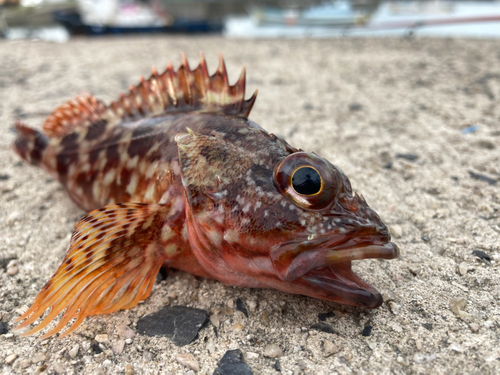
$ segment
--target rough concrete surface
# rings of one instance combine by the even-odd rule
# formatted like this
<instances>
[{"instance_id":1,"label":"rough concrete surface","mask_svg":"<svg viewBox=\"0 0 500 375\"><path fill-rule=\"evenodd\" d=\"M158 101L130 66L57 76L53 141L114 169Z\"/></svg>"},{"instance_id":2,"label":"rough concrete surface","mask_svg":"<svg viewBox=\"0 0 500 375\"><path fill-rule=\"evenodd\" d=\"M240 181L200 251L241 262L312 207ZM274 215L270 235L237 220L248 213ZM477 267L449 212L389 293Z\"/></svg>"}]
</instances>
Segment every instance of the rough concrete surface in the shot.
<instances>
[{"instance_id":1,"label":"rough concrete surface","mask_svg":"<svg viewBox=\"0 0 500 375\"><path fill-rule=\"evenodd\" d=\"M66 44L0 41L0 320L7 333L0 336L0 368L3 373L160 373L191 374L199 367L199 374L212 374L227 349L240 349L254 374L274 374L280 367L283 374L377 373L498 373L500 364L500 210L500 41L433 39L229 40L219 37L159 37L75 39ZM73 227L83 213L71 202L59 185L40 170L22 163L9 149L15 135L9 130L17 117L36 127L56 106L85 90L107 101L114 99L155 65L161 71L169 59L178 66L182 50L195 67L201 50L205 51L210 71L215 71L219 50L225 57L231 82L235 82L243 65L247 67L248 95L258 87L259 96L250 118L268 130L286 138L294 146L318 153L343 169L355 187L390 227L402 253L398 260L368 260L355 263L356 272L382 292L386 301L379 309L369 311L275 291L240 288L170 270L167 278L155 285L151 297L131 310L88 318L75 333L65 338L39 341L38 334L24 338L12 335L13 321L28 306L62 261ZM208 310L211 320L193 344L178 348L166 338L145 337L131 331L140 317L158 310L166 304L191 306ZM332 326L334 334L310 328L320 321L317 314L331 312L323 323ZM248 318L234 307L239 297L248 309ZM471 252L481 250L492 260L482 260Z\"/></svg>"}]
</instances>

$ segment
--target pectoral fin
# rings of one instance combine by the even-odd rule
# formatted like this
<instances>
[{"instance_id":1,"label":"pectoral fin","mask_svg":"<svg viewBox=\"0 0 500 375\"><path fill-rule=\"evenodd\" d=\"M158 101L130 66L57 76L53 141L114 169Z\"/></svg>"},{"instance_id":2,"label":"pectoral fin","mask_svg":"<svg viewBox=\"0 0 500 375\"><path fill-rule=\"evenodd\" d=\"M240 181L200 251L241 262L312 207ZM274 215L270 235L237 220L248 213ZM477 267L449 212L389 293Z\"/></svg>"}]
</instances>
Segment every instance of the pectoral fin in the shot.
<instances>
[{"instance_id":1,"label":"pectoral fin","mask_svg":"<svg viewBox=\"0 0 500 375\"><path fill-rule=\"evenodd\" d=\"M156 204L124 203L108 205L89 213L79 221L72 236L69 249L61 265L39 294L30 308L17 321L29 318L16 328L24 327L34 322L51 306L50 312L41 323L22 335L28 335L43 329L61 312L66 309L65 314L55 328L40 338L46 338L60 331L72 318L77 318L72 326L63 333L60 337L67 335L78 327L87 316L108 313L122 309L130 308L149 296L157 274L167 255L159 239L168 214L169 206Z\"/></svg>"}]
</instances>

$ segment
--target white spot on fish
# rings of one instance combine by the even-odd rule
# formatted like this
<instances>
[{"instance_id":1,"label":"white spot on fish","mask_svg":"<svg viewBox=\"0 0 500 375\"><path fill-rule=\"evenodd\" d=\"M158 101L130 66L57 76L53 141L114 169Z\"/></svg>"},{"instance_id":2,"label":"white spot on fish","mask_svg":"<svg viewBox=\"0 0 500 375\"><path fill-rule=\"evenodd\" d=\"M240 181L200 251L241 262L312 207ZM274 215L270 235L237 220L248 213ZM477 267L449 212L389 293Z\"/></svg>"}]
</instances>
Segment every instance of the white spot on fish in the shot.
<instances>
[{"instance_id":1,"label":"white spot on fish","mask_svg":"<svg viewBox=\"0 0 500 375\"><path fill-rule=\"evenodd\" d=\"M144 195L144 200L148 202L152 201L154 197L155 189L155 184L151 182L147 189Z\"/></svg>"},{"instance_id":2,"label":"white spot on fish","mask_svg":"<svg viewBox=\"0 0 500 375\"><path fill-rule=\"evenodd\" d=\"M103 179L103 185L106 186L110 185L114 179L116 172L116 170L112 169L105 174L105 175Z\"/></svg>"},{"instance_id":3,"label":"white spot on fish","mask_svg":"<svg viewBox=\"0 0 500 375\"><path fill-rule=\"evenodd\" d=\"M175 233L171 228L170 226L166 225L164 225L162 229L161 235L161 239L164 241L167 241L173 237Z\"/></svg>"},{"instance_id":4,"label":"white spot on fish","mask_svg":"<svg viewBox=\"0 0 500 375\"><path fill-rule=\"evenodd\" d=\"M165 249L165 253L169 256L171 256L175 254L177 250L177 246L176 245L172 243L172 244L167 245Z\"/></svg>"},{"instance_id":5,"label":"white spot on fish","mask_svg":"<svg viewBox=\"0 0 500 375\"><path fill-rule=\"evenodd\" d=\"M151 225L155 217L156 216L153 215L149 216L147 220L143 223L142 228L142 230L147 230Z\"/></svg>"},{"instance_id":6,"label":"white spot on fish","mask_svg":"<svg viewBox=\"0 0 500 375\"><path fill-rule=\"evenodd\" d=\"M135 174L134 173L131 177L129 184L127 186L126 190L128 194L132 196L135 192L138 184L138 176Z\"/></svg>"},{"instance_id":7,"label":"white spot on fish","mask_svg":"<svg viewBox=\"0 0 500 375\"><path fill-rule=\"evenodd\" d=\"M239 241L239 234L237 231L230 229L231 230L227 230L224 235L224 240L228 242L229 243L234 243Z\"/></svg>"},{"instance_id":8,"label":"white spot on fish","mask_svg":"<svg viewBox=\"0 0 500 375\"><path fill-rule=\"evenodd\" d=\"M152 177L154 173L157 168L157 163L151 163L147 169L146 170L145 177L149 179L150 178Z\"/></svg>"}]
</instances>

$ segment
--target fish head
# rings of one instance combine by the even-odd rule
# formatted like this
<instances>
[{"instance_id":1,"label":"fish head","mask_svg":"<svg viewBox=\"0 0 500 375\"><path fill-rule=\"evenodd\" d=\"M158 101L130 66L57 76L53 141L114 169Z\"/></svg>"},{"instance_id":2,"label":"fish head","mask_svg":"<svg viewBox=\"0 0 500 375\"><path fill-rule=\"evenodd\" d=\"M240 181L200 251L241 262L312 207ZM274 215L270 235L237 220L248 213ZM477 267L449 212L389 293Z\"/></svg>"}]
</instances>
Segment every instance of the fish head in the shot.
<instances>
[{"instance_id":1,"label":"fish head","mask_svg":"<svg viewBox=\"0 0 500 375\"><path fill-rule=\"evenodd\" d=\"M264 144L258 150L246 148L216 138L192 134L178 139L183 183L186 190L188 213L187 218L189 238L198 261L219 280L236 285L259 287L267 287L351 305L375 308L382 303L381 294L351 271L351 261L369 258L394 259L400 254L397 246L390 242L390 232L375 211L370 208L363 197L353 192L348 178L339 168L315 154L292 149L278 139L273 139L276 147Z\"/></svg>"}]
</instances>

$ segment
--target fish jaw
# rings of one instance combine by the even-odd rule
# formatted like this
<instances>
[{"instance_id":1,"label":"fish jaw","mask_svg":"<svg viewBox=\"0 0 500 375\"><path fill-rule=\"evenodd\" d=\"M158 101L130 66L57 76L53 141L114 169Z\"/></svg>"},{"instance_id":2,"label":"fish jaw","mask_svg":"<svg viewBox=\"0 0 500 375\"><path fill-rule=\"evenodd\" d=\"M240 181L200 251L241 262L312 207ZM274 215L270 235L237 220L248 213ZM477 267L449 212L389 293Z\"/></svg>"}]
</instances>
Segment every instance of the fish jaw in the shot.
<instances>
[{"instance_id":1,"label":"fish jaw","mask_svg":"<svg viewBox=\"0 0 500 375\"><path fill-rule=\"evenodd\" d=\"M382 297L378 291L355 274L351 268L352 261L371 258L380 259L396 259L399 255L399 249L394 243L390 242L390 237L386 230L379 231L375 228L358 228L356 232L334 236L324 236L314 239L299 239L281 244L271 249L270 255L275 272L281 281L295 285L301 294L345 304L369 308L378 308L382 302Z\"/></svg>"}]
</instances>

